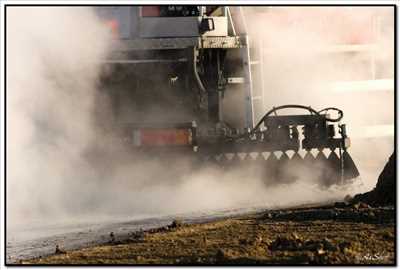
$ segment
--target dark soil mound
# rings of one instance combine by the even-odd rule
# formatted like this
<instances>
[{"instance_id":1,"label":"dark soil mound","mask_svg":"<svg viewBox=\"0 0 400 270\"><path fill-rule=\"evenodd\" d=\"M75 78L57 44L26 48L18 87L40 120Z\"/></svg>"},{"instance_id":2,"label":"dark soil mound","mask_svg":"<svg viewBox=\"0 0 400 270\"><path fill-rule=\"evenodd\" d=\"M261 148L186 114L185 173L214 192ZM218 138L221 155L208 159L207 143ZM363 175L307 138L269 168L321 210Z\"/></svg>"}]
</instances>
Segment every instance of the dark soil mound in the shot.
<instances>
[{"instance_id":1,"label":"dark soil mound","mask_svg":"<svg viewBox=\"0 0 400 270\"><path fill-rule=\"evenodd\" d=\"M380 175L376 187L371 191L367 192L363 194L357 194L353 200L354 202L359 201L364 202L370 205L375 206L380 206L395 205L395 180L396 160L394 152L390 157L388 161Z\"/></svg>"}]
</instances>

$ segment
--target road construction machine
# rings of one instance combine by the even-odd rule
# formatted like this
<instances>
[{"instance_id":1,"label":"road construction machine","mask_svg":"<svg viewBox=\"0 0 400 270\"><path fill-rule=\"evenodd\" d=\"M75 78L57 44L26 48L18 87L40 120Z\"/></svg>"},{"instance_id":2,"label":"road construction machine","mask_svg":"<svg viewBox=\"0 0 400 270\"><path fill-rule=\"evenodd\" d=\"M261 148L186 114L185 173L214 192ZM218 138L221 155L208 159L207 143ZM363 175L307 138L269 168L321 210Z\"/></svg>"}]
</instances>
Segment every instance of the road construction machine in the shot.
<instances>
[{"instance_id":1,"label":"road construction machine","mask_svg":"<svg viewBox=\"0 0 400 270\"><path fill-rule=\"evenodd\" d=\"M320 170L324 185L345 184L360 175L348 151L350 143L345 124L341 123L343 112L337 108L313 108L309 106L296 104L280 105L266 110L264 104L266 91L275 91L279 96L279 89L263 89L263 64L260 50L248 35L245 15L240 7L212 6L165 6L96 6L97 15L109 26L114 38L111 53L103 63L107 70L103 87L112 100L113 118L122 141L135 152L157 155L180 152L189 153L199 161L216 164L224 169L255 164L267 173L265 177L283 182L295 180L290 172L302 168Z\"/></svg>"}]
</instances>

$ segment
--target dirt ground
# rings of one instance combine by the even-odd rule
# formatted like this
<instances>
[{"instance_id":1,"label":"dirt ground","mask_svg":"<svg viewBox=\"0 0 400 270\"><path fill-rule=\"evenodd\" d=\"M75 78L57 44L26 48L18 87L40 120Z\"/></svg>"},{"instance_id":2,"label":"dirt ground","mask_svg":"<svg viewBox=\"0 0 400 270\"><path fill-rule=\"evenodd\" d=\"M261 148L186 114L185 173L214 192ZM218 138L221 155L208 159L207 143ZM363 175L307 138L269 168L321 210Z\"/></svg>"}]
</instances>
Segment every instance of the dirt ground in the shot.
<instances>
[{"instance_id":1,"label":"dirt ground","mask_svg":"<svg viewBox=\"0 0 400 270\"><path fill-rule=\"evenodd\" d=\"M55 249L55 255L20 262L24 264L175 264L195 265L202 264L208 265L249 264L363 264L395 264L395 211L393 207L372 208L364 203L358 203L350 205L343 203L337 203L332 206L285 210L266 211L255 214L233 217L222 220L200 224L183 224L178 220L168 226L147 231L131 232L129 239L118 239L118 235L110 232L110 240L108 244L72 251L63 251L62 247Z\"/></svg>"}]
</instances>

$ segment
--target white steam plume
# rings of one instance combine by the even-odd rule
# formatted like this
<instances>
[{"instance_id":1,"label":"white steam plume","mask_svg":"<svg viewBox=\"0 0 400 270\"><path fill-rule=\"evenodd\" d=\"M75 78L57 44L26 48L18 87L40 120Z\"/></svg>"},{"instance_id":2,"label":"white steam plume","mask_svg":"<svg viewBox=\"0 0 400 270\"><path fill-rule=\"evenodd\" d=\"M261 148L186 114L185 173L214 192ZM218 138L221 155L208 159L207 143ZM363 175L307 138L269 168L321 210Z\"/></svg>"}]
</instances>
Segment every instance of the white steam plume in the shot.
<instances>
[{"instance_id":1,"label":"white steam plume","mask_svg":"<svg viewBox=\"0 0 400 270\"><path fill-rule=\"evenodd\" d=\"M258 45L260 41L263 45L265 103L266 109L283 104L297 104L310 105L318 110L327 107L338 107L344 111L345 116L342 122L347 124L349 136L352 140L352 145L349 150L359 168L365 186L357 192L370 190L376 183L379 174L394 149L394 7L272 7L266 8L250 7L245 9L249 33L254 46ZM352 91L347 87L342 87L348 82L366 81L376 79L381 81L362 83L356 85L370 85L373 90L379 82L388 82L387 91L369 91L365 88L359 91ZM385 126L387 137L367 138L357 138L368 134L364 128L368 126L372 132L375 125Z\"/></svg>"},{"instance_id":2,"label":"white steam plume","mask_svg":"<svg viewBox=\"0 0 400 270\"><path fill-rule=\"evenodd\" d=\"M42 221L63 218L74 220L99 216L119 216L131 217L143 215L170 214L182 212L254 205L274 206L341 198L347 191L333 193L329 190L317 190L307 181L300 181L295 184L266 188L259 176L250 177L241 170L234 170L224 174L211 168L206 168L196 173L191 171L186 160L171 160L167 166L148 160L138 160L102 140L94 121L98 95L97 88L100 64L96 61L105 57L109 50L109 31L88 8L34 8L8 7L7 12L7 86L7 221L11 225L21 223L27 227L27 220L38 218ZM271 92L268 107L284 103L304 103L320 107L336 105L341 108L340 100L333 104L331 99L323 101L323 93L316 91L307 92L314 84L312 78L323 79L325 75L315 65L317 59L312 51L305 55L302 51L293 51L292 41L288 41L285 48L280 42L275 47L283 50L279 58L274 54L268 58L271 65L266 74L271 89L279 89L279 96ZM283 31L272 24L269 29L258 34L278 40L285 37ZM309 32L297 29L296 41ZM263 20L270 15L261 13L256 18ZM184 171L184 176L176 177L177 171ZM304 61L308 62L309 69L304 68ZM320 43L325 39L317 37ZM285 95L285 89L291 93ZM310 176L304 175L305 180Z\"/></svg>"},{"instance_id":3,"label":"white steam plume","mask_svg":"<svg viewBox=\"0 0 400 270\"><path fill-rule=\"evenodd\" d=\"M92 116L94 98L99 68L98 60L105 57L108 47L108 30L102 26L92 11L88 8L8 7L7 12L7 138L7 199L8 221L13 222L18 219L41 215L54 214L60 210L60 205L71 205L71 207L80 207L75 203L89 194L83 192L95 184L87 179L93 174L87 166L82 154L84 150L95 138Z\"/></svg>"}]
</instances>

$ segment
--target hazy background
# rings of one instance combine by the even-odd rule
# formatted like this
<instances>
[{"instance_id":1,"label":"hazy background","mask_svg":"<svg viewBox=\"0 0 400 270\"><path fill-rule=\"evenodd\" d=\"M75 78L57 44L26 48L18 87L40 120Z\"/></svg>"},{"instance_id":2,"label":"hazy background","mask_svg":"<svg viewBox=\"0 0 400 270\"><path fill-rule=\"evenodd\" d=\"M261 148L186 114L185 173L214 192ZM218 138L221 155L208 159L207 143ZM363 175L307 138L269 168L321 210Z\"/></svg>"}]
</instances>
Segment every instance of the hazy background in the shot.
<instances>
[{"instance_id":1,"label":"hazy background","mask_svg":"<svg viewBox=\"0 0 400 270\"><path fill-rule=\"evenodd\" d=\"M310 175L304 174L304 180L288 186L282 185L266 189L256 171L251 179L243 171L233 170L224 175L210 167L193 174L185 160L171 160L167 167L150 160L131 160L115 146L106 142L98 132L95 119L99 110L96 100L105 98L98 93L101 64L96 60L105 58L111 48L109 30L89 8L8 7L7 13L7 222L11 231L15 226L28 226L34 223L49 223L57 221L112 220L118 217L131 218L136 217L259 205L270 207L340 198L349 193L364 191L373 186L379 173L393 149L393 135L382 139L353 139L353 146L350 151L360 169L365 185L360 187L360 181L348 189L334 188L322 191L307 181ZM313 31L310 22L301 22L301 18L310 16L323 17L325 13L313 8L274 8L266 10L247 10L251 15L248 25L252 40L262 40L268 49L264 50L266 102L266 108L287 103L298 103L322 108L329 106L337 106L345 111L345 121L350 126L363 126L375 121L393 126L394 107L393 92L389 92L383 100L367 94L363 102L345 94L339 94L331 89L334 81L351 79L362 80L367 79L366 71L369 67L356 52L350 55L350 62L334 54L322 53L315 49L331 43L345 29L376 12L387 18L388 30L380 41L377 56L386 70L381 73L393 76L393 32L389 26L393 19L393 11L389 9L362 10L330 9L333 14L342 14L341 24L331 28L328 20L324 31ZM286 28L281 25L280 18L290 17L298 23ZM176 177L174 168L178 168L184 176Z\"/></svg>"}]
</instances>

